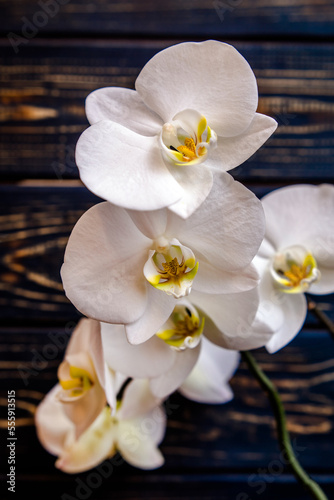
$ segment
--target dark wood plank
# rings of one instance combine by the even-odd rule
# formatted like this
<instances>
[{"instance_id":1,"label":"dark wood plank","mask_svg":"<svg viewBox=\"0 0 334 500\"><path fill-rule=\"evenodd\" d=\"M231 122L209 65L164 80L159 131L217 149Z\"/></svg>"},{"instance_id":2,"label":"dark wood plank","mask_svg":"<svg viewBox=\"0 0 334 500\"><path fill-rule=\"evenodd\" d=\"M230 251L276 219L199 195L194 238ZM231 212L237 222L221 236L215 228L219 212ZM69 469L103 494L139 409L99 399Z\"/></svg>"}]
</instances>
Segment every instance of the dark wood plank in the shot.
<instances>
[{"instance_id":1,"label":"dark wood plank","mask_svg":"<svg viewBox=\"0 0 334 500\"><path fill-rule=\"evenodd\" d=\"M114 35L164 37L168 36L185 37L222 36L268 36L282 35L289 36L318 36L322 37L334 34L334 8L331 0L301 0L292 3L275 0L271 2L244 0L216 0L209 2L202 0L185 0L181 3L177 0L169 0L162 2L151 0L129 0L125 2L114 0L98 0L94 2L86 2L82 0L42 0L36 3L25 0L18 2L0 1L2 19L0 23L0 31L5 35L12 32L27 39L47 33L58 34L62 33L116 36Z\"/></svg>"},{"instance_id":2,"label":"dark wood plank","mask_svg":"<svg viewBox=\"0 0 334 500\"><path fill-rule=\"evenodd\" d=\"M74 307L65 297L60 278L60 270L68 237L73 227L83 212L101 200L94 196L84 187L73 187L73 180L70 186L64 187L62 181L55 181L53 187L43 183L36 187L22 186L0 186L0 232L1 236L0 259L0 317L3 324L28 326L27 321L34 323L67 322L79 317ZM334 293L326 296L314 297L321 307L334 321ZM251 186L259 198L271 190L271 187ZM310 314L307 324L313 327L320 326L318 321Z\"/></svg>"},{"instance_id":3,"label":"dark wood plank","mask_svg":"<svg viewBox=\"0 0 334 500\"><path fill-rule=\"evenodd\" d=\"M268 401L242 362L231 382L235 399L226 405L204 405L191 402L177 394L172 395L166 406L168 425L166 435L161 446L166 462L162 469L150 473L137 470L117 460L109 479L99 480L99 487L95 489L93 499L134 499L146 497L152 500L172 498L190 498L251 500L260 494L267 499L305 499L302 490L284 470L284 461L277 446L274 421ZM17 412L17 472L18 498L23 498L24 492L34 490L34 498L39 499L48 492L47 498L61 498L64 493L78 498L76 491L79 484L90 485L90 472L72 476L61 473L54 468L54 458L41 447L36 436L33 417L38 403L56 382L56 372L73 325L54 328L51 323L49 328L20 329L6 328L0 329L0 342L3 360L0 365L0 384L1 404L5 411L8 390L16 390ZM288 415L288 424L296 453L304 467L322 483L329 496L334 493L332 444L334 435L333 386L334 370L333 357L334 343L327 333L314 330L310 332L303 332L284 350L272 356L262 350L255 351L256 358L279 389ZM6 453L2 453L0 459L3 472L7 469ZM1 420L1 438L6 438L6 423ZM190 496L186 489L194 491Z\"/></svg>"},{"instance_id":4,"label":"dark wood plank","mask_svg":"<svg viewBox=\"0 0 334 500\"><path fill-rule=\"evenodd\" d=\"M74 158L74 148L80 134L88 125L85 115L84 105L85 97L92 91L103 86L119 86L133 88L135 79L143 65L157 52L172 43L168 42L71 42L32 41L15 57L11 48L3 44L0 59L0 70L2 85L0 92L0 178L11 180L26 178L77 178L78 174ZM319 182L334 180L333 158L334 154L334 109L333 104L334 82L333 50L331 45L235 43L235 45L251 64L258 79L260 98L259 111L276 118L279 124L278 130L254 156L233 172L239 179L260 181L277 180L289 182L303 180Z\"/></svg>"}]
</instances>

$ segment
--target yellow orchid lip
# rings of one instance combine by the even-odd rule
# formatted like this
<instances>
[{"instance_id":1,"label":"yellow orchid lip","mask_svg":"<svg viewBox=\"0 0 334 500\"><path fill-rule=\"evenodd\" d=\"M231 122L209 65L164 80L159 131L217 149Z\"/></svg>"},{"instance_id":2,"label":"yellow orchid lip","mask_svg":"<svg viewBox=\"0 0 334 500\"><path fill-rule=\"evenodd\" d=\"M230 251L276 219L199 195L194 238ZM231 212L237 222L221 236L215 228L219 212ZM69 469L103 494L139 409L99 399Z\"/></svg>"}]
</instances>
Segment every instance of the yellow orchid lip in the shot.
<instances>
[{"instance_id":1,"label":"yellow orchid lip","mask_svg":"<svg viewBox=\"0 0 334 500\"><path fill-rule=\"evenodd\" d=\"M202 163L206 158L210 149L216 148L217 140L217 135L208 125L205 117L197 111L189 109L181 112L176 115L171 122L164 124L161 134L160 141L164 159L170 164L175 166L188 165L192 165Z\"/></svg>"},{"instance_id":2,"label":"yellow orchid lip","mask_svg":"<svg viewBox=\"0 0 334 500\"><path fill-rule=\"evenodd\" d=\"M156 334L157 336L171 347L177 350L184 350L187 348L193 348L198 345L204 329L205 319L200 317L196 309L188 303L182 303L175 306L173 312L167 321L163 326Z\"/></svg>"},{"instance_id":3,"label":"yellow orchid lip","mask_svg":"<svg viewBox=\"0 0 334 500\"><path fill-rule=\"evenodd\" d=\"M271 274L277 286L285 293L301 293L305 292L310 288L312 284L320 280L321 274L317 266L317 262L311 252L301 245L294 245L276 254L273 259L270 268Z\"/></svg>"}]
</instances>

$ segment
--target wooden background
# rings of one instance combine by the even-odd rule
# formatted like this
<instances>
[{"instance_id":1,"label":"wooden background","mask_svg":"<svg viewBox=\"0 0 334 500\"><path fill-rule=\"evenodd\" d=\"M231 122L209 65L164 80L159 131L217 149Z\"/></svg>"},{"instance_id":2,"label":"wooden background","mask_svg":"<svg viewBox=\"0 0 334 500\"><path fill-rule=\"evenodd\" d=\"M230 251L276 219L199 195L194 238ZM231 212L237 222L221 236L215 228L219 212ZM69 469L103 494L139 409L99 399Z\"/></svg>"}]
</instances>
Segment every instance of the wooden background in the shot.
<instances>
[{"instance_id":1,"label":"wooden background","mask_svg":"<svg viewBox=\"0 0 334 500\"><path fill-rule=\"evenodd\" d=\"M193 404L175 393L167 403L168 429L161 448L166 458L166 465L157 471L143 472L117 461L109 478L103 478L98 470L71 477L54 469L54 458L41 447L36 437L33 417L37 404L55 383L57 367L64 354L64 345L80 316L64 296L59 274L68 235L79 216L98 200L79 181L74 159L74 148L79 135L87 126L83 99L94 89L106 86L133 87L135 79L143 65L158 51L177 42L212 38L232 43L249 61L257 77L260 97L259 111L274 117L279 123L278 130L265 146L243 165L233 171L233 175L261 196L279 186L302 182L315 183L334 182L334 6L332 0L272 0L166 1L62 0L0 0L0 67L0 207L1 254L0 273L1 425L1 498L70 499L150 499L305 500L307 496L284 467L284 460L276 444L274 423L268 402L243 364L231 381L236 399L224 406ZM273 356L260 349L255 353L258 360L277 385L284 401L295 449L302 464L321 483L329 498L334 498L334 343L316 319L309 315L303 330L289 346ZM6 441L7 390L15 389L17 400L17 492L8 494L6 482L8 471ZM317 298L323 309L334 319L333 296Z\"/></svg>"}]
</instances>

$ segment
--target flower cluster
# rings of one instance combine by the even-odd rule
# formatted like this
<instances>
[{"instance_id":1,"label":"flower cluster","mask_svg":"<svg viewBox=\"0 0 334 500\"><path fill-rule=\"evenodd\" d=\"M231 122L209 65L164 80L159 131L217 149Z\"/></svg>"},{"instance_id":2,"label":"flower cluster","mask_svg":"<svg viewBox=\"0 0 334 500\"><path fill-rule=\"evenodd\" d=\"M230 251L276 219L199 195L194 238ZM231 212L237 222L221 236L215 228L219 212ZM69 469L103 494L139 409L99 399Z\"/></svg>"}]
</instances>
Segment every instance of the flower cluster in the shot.
<instances>
[{"instance_id":1,"label":"flower cluster","mask_svg":"<svg viewBox=\"0 0 334 500\"><path fill-rule=\"evenodd\" d=\"M261 201L227 172L248 159L273 133L277 125L274 119L256 112L258 100L256 80L248 63L233 47L215 40L200 43L182 43L160 52L147 63L136 80L136 90L109 88L97 90L87 97L86 110L90 125L77 142L76 159L82 180L90 190L105 200L88 210L77 222L68 241L61 273L66 295L84 316L73 334L58 373L59 383L46 397L38 409L36 419L39 438L46 449L58 457L56 467L71 473L89 469L119 451L131 465L146 469L162 466L163 458L158 448L165 432L166 420L162 404L177 389L186 397L197 402L217 404L229 401L233 395L228 383L239 363L239 351L264 347L273 352L287 344L301 329L306 313L304 292L327 293L334 291L334 261L333 230L334 186L293 186L272 192Z\"/></svg>"}]
</instances>

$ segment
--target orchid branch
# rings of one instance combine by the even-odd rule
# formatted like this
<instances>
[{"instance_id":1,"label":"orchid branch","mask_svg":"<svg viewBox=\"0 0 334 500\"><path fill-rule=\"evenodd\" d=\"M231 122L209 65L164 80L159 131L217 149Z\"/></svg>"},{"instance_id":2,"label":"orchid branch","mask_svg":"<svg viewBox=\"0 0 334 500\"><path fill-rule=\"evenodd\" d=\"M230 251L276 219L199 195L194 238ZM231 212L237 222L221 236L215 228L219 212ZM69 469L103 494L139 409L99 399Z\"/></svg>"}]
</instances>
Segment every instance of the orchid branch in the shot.
<instances>
[{"instance_id":1,"label":"orchid branch","mask_svg":"<svg viewBox=\"0 0 334 500\"><path fill-rule=\"evenodd\" d=\"M325 314L325 312L320 309L316 303L308 297L307 296L308 306L308 310L310 311L325 325L329 332L333 340L334 340L334 324L332 320Z\"/></svg>"},{"instance_id":2,"label":"orchid branch","mask_svg":"<svg viewBox=\"0 0 334 500\"><path fill-rule=\"evenodd\" d=\"M241 354L249 369L259 383L261 387L267 394L275 416L276 421L279 445L286 455L293 473L297 480L301 483L314 499L319 500L328 500L327 496L316 482L312 480L299 463L293 449L289 433L287 429L285 411L281 399L277 390L273 383L269 379L257 363L254 357L247 351L243 351Z\"/></svg>"}]
</instances>

